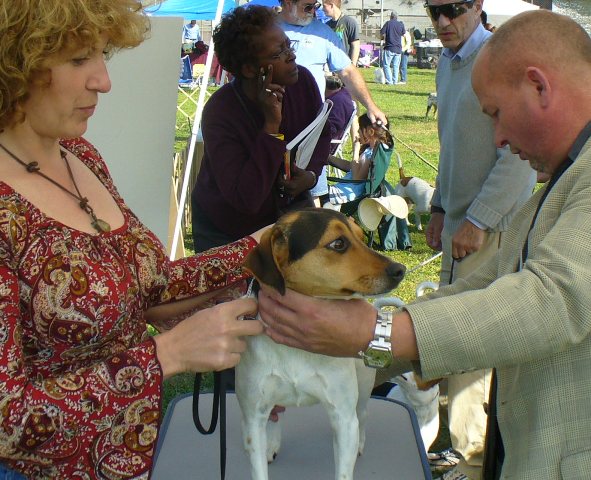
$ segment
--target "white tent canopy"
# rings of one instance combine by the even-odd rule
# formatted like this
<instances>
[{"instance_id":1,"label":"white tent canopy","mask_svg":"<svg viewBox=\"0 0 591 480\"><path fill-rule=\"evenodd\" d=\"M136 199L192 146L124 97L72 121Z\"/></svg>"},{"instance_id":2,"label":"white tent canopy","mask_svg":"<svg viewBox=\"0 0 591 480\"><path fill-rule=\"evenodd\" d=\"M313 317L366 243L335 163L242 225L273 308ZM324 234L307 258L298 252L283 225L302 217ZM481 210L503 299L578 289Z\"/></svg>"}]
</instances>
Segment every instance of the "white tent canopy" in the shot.
<instances>
[{"instance_id":1,"label":"white tent canopy","mask_svg":"<svg viewBox=\"0 0 591 480\"><path fill-rule=\"evenodd\" d=\"M536 10L540 8L537 5L520 0L484 0L483 10L490 16L512 16L527 10Z\"/></svg>"}]
</instances>

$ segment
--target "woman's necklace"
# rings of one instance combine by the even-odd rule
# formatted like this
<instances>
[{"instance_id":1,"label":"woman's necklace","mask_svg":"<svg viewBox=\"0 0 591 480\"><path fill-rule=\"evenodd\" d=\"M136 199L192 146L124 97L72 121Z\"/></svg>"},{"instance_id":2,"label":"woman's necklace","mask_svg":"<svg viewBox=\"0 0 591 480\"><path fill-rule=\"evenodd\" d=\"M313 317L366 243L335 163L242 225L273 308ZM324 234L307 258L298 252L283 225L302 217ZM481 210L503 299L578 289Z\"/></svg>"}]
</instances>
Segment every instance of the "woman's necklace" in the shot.
<instances>
[{"instance_id":1,"label":"woman's necklace","mask_svg":"<svg viewBox=\"0 0 591 480\"><path fill-rule=\"evenodd\" d=\"M77 194L71 191L48 176L41 172L37 162L35 161L27 163L23 161L1 144L0 147L11 157L23 166L24 166L29 173L34 173L39 175L53 184L76 199L79 203L80 208L86 212L91 218L91 226L100 233L107 232L111 230L110 224L101 219L97 218L92 207L89 204L87 198L82 196L75 180L68 161L66 152L60 149L60 154L66 165L69 176L76 190Z\"/></svg>"}]
</instances>

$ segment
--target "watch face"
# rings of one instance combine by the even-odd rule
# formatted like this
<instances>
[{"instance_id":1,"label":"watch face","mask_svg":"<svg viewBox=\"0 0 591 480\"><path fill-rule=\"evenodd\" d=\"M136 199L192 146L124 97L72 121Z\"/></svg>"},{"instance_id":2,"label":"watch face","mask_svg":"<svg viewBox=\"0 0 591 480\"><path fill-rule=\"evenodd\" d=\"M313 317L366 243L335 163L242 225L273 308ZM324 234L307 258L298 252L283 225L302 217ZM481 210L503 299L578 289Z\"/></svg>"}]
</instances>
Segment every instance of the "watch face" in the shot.
<instances>
[{"instance_id":1,"label":"watch face","mask_svg":"<svg viewBox=\"0 0 591 480\"><path fill-rule=\"evenodd\" d=\"M365 353L365 362L368 367L377 368L385 368L389 366L392 362L392 355L389 349L382 347L370 346L369 348Z\"/></svg>"}]
</instances>

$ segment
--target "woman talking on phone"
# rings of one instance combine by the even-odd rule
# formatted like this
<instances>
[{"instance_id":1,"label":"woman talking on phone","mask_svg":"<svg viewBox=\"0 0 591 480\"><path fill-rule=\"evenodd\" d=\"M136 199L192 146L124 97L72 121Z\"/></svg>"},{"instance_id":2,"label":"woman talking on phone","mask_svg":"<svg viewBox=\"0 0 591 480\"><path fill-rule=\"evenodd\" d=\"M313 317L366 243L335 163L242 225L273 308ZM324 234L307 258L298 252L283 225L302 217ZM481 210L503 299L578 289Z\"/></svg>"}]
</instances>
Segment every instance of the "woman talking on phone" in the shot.
<instances>
[{"instance_id":1,"label":"woman talking on phone","mask_svg":"<svg viewBox=\"0 0 591 480\"><path fill-rule=\"evenodd\" d=\"M292 44L279 25L275 11L266 7L253 5L236 8L222 18L213 35L215 51L221 65L234 76L234 80L214 93L205 105L202 122L202 127L205 150L201 167L192 195L193 234L196 252L233 241L276 220L283 210L304 204L310 188L315 185L316 180L327 160L330 144L330 131L327 126L321 135L306 171L291 165L290 181L284 177L284 156L286 145L315 118L322 104L320 93L312 75L308 70L296 64L296 45Z\"/></svg>"},{"instance_id":2,"label":"woman talking on phone","mask_svg":"<svg viewBox=\"0 0 591 480\"><path fill-rule=\"evenodd\" d=\"M0 14L0 478L57 479L106 479L149 478L160 424L163 380L180 372L203 372L230 368L238 362L246 346L242 336L262 333L260 323L239 321L237 317L257 310L255 302L244 298L204 309L222 296L230 299L240 290L245 274L239 265L257 241L251 236L210 252L170 262L161 243L128 208L115 187L104 162L95 148L82 137L102 95L112 88L104 58L117 49L136 47L148 33L149 23L138 0L11 0L2 2ZM154 337L148 336L147 322L162 332Z\"/></svg>"}]
</instances>

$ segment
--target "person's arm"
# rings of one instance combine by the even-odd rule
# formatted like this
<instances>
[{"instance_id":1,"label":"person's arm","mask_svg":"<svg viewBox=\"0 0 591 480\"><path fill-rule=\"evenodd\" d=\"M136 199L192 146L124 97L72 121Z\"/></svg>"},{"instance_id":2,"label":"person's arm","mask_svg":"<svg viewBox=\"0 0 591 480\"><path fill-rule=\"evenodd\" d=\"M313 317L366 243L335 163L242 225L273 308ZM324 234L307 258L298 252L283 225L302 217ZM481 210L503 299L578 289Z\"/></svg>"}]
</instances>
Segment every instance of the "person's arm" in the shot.
<instances>
[{"instance_id":1,"label":"person's arm","mask_svg":"<svg viewBox=\"0 0 591 480\"><path fill-rule=\"evenodd\" d=\"M468 254L479 250L482 245L486 228L494 228L502 218L511 211L519 200L523 200L525 190L531 193L535 180L535 175L528 163L520 160L518 156L511 153L508 147L497 149L497 160L483 184L478 194L468 209L466 219L455 233L452 239L452 253L455 258L461 258Z\"/></svg>"},{"instance_id":2,"label":"person's arm","mask_svg":"<svg viewBox=\"0 0 591 480\"><path fill-rule=\"evenodd\" d=\"M271 226L267 226L253 233L249 237L233 243L227 246L217 247L214 252L206 252L174 261L170 265L171 276L168 281L167 287L158 293L155 305L146 310L145 319L161 332L170 329L185 317L199 309L210 306L212 300L232 299L241 294L241 288L238 287L238 293L233 289L243 281L251 277L241 266L243 259L254 246L259 243L262 235ZM224 275L227 283L218 288L200 274L208 262L216 262L220 260L219 265L226 270L217 272Z\"/></svg>"},{"instance_id":3,"label":"person's arm","mask_svg":"<svg viewBox=\"0 0 591 480\"><path fill-rule=\"evenodd\" d=\"M378 119L385 125L387 121L385 114L380 110L374 102L368 89L364 79L357 69L353 64L349 64L346 68L337 72L337 73L353 97L357 100L367 109L367 114L374 124Z\"/></svg>"},{"instance_id":4,"label":"person's arm","mask_svg":"<svg viewBox=\"0 0 591 480\"><path fill-rule=\"evenodd\" d=\"M359 357L359 352L366 350L374 335L377 313L374 307L364 300L327 300L314 298L289 290L282 296L275 290L264 286L259 293L259 312L265 325L265 333L278 343L320 354L344 357ZM409 314L401 310L394 315L393 326L393 350L396 359L409 361L418 359L415 336ZM404 362L406 370L408 372L408 364Z\"/></svg>"},{"instance_id":5,"label":"person's arm","mask_svg":"<svg viewBox=\"0 0 591 480\"><path fill-rule=\"evenodd\" d=\"M205 105L202 124L204 147L207 156L215 165L211 172L225 202L229 203L237 212L251 214L259 212L262 205L267 202L283 164L286 142L274 137L262 129L256 129L252 124L251 117L258 118L256 108L252 107L252 103L247 103L247 108L252 108L252 114L250 118L238 101L231 87L216 91ZM257 188L251 187L257 184Z\"/></svg>"},{"instance_id":6,"label":"person's arm","mask_svg":"<svg viewBox=\"0 0 591 480\"><path fill-rule=\"evenodd\" d=\"M336 157L331 155L328 159L329 164L330 164L341 170L345 172L349 171L351 168L352 162L341 158L340 157Z\"/></svg>"},{"instance_id":7,"label":"person's arm","mask_svg":"<svg viewBox=\"0 0 591 480\"><path fill-rule=\"evenodd\" d=\"M359 40L355 40L351 42L350 47L351 45L350 57L354 66L357 66L358 64L359 57L360 53L360 42Z\"/></svg>"}]
</instances>

